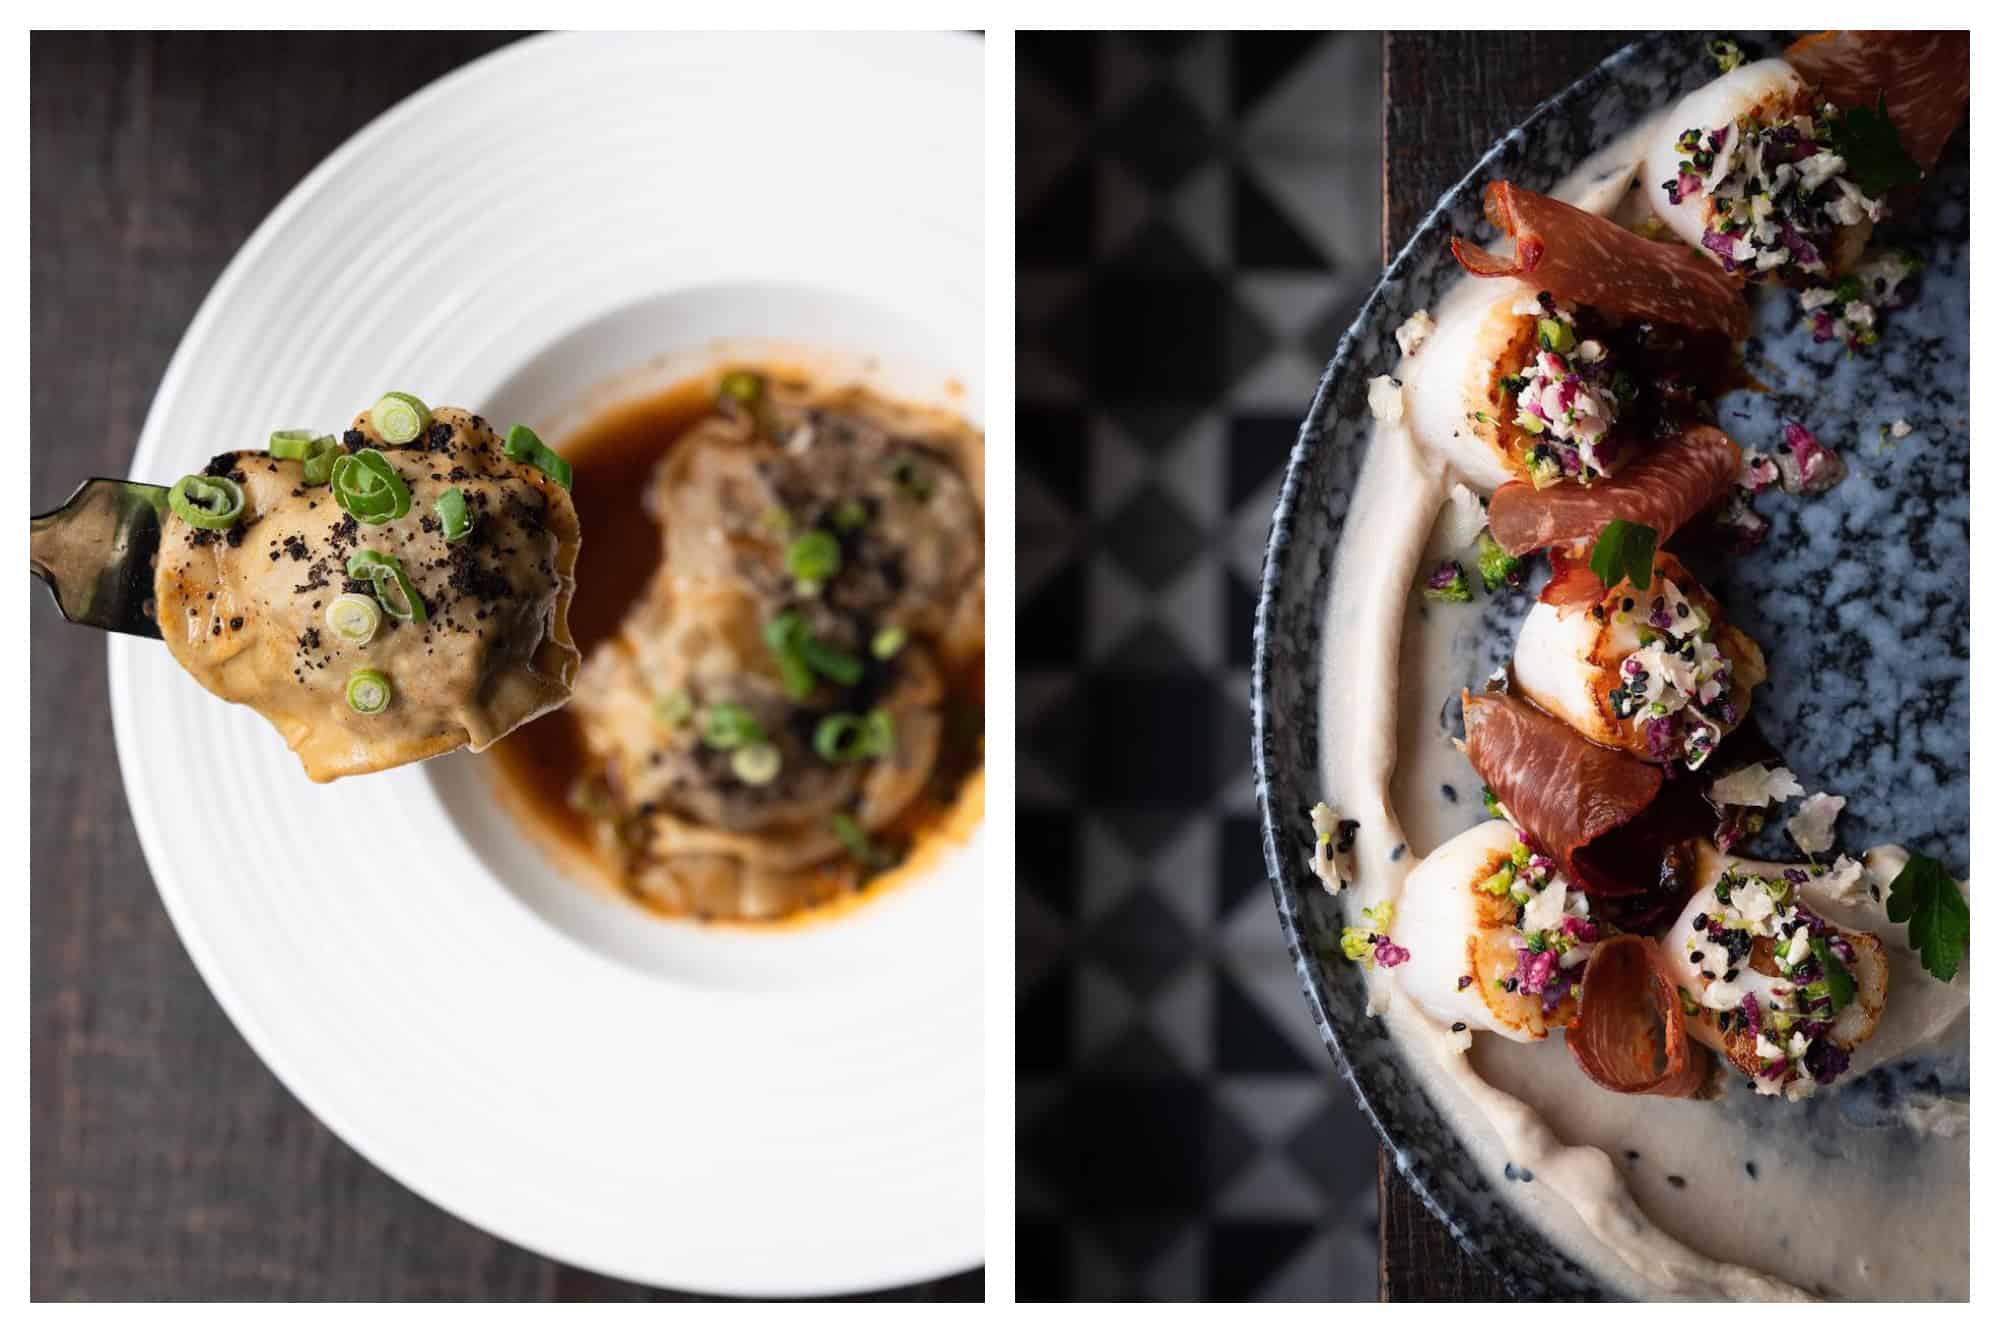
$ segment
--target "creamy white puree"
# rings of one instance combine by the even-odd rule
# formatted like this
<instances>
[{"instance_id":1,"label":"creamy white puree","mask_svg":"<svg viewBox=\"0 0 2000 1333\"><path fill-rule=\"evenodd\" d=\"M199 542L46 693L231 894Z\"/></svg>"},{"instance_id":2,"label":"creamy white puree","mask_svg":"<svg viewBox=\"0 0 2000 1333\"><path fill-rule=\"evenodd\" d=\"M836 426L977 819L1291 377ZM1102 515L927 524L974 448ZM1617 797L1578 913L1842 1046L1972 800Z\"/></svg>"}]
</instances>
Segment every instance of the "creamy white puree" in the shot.
<instances>
[{"instance_id":1,"label":"creamy white puree","mask_svg":"<svg viewBox=\"0 0 2000 1333\"><path fill-rule=\"evenodd\" d=\"M1645 1299L1966 1298L1969 1282L1967 1105L1949 1095L1902 1095L1882 1127L1844 1115L1839 1088L1797 1104L1751 1094L1739 1079L1715 1102L1617 1096L1588 1082L1556 1038L1521 1044L1484 1035L1471 1049L1400 990L1394 970L1369 971L1370 1010L1382 1014L1413 1072L1493 1183L1530 1223L1614 1289ZM1457 393L1463 370L1437 354L1468 341L1454 331L1489 307L1495 282L1461 278L1431 312L1438 330L1395 370L1414 407L1401 421L1376 423L1344 528L1329 605L1321 681L1324 790L1341 817L1358 821L1355 885L1344 896L1348 918L1398 893L1410 869L1437 845L1480 820L1479 780L1456 748L1439 707L1512 651L1481 632L1486 597L1464 606L1428 604L1412 593L1452 518L1443 501L1456 483L1491 488L1451 467L1449 444L1421 438L1426 374ZM1969 981L1944 986L1930 979L1872 898L1824 905L1828 918L1878 933L1891 954L1892 982L1881 1028L1856 1056L1856 1072L1895 1053L1964 1049ZM1663 116L1653 117L1583 164L1554 194L1580 207L1625 219L1645 206L1627 186ZM1901 865L1901 849L1877 848L1866 860L1883 885Z\"/></svg>"}]
</instances>

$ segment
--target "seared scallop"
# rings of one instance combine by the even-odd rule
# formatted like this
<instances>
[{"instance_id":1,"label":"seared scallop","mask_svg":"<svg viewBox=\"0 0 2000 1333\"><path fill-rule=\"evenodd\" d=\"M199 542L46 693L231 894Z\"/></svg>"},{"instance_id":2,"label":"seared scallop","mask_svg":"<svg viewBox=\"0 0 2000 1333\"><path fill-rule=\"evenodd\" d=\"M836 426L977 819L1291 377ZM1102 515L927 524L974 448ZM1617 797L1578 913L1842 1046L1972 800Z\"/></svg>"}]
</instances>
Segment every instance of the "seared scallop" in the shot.
<instances>
[{"instance_id":1,"label":"seared scallop","mask_svg":"<svg viewBox=\"0 0 2000 1333\"><path fill-rule=\"evenodd\" d=\"M1596 937L1583 896L1566 883L1549 858L1531 855L1508 822L1498 819L1477 825L1440 846L1411 871L1401 891L1395 917L1397 942L1409 951L1410 959L1393 973L1406 992L1435 1019L1521 1041L1537 1041L1570 1022L1576 1010L1573 988Z\"/></svg>"},{"instance_id":2,"label":"seared scallop","mask_svg":"<svg viewBox=\"0 0 2000 1333\"><path fill-rule=\"evenodd\" d=\"M1717 744L1747 716L1753 688L1768 678L1762 653L1755 642L1725 619L1721 606L1670 553L1657 553L1649 586L1642 591L1623 581L1592 603L1560 607L1539 601L1523 624L1514 655L1514 682L1528 698L1590 739L1650 761L1699 768Z\"/></svg>"},{"instance_id":3,"label":"seared scallop","mask_svg":"<svg viewBox=\"0 0 2000 1333\"><path fill-rule=\"evenodd\" d=\"M1814 143L1816 102L1804 79L1783 59L1745 63L1689 94L1661 121L1645 157L1643 185L1657 217L1676 237L1746 276L1839 276L1857 263L1873 230L1873 216L1880 209L1843 176L1844 162L1828 143ZM1817 197L1809 213L1787 219L1782 201ZM1755 150L1764 129L1779 137L1768 154Z\"/></svg>"},{"instance_id":4,"label":"seared scallop","mask_svg":"<svg viewBox=\"0 0 2000 1333\"><path fill-rule=\"evenodd\" d=\"M1876 935L1836 926L1809 907L1805 888L1812 877L1807 867L1737 861L1705 846L1696 862L1699 887L1662 943L1665 962L1691 1011L1690 1034L1719 1053L1766 1094L1784 1093L1795 1100L1842 1078L1854 1050L1874 1033L1886 1004L1889 970L1887 953Z\"/></svg>"}]
</instances>

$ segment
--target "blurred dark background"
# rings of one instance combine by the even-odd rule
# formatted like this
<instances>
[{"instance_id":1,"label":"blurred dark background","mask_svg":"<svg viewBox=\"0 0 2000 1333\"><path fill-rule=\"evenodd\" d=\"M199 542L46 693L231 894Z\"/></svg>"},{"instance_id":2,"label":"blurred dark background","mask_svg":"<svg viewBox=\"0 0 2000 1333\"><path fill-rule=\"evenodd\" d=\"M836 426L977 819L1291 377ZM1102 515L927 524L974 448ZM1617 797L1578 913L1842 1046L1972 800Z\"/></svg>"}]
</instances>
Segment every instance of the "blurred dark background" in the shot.
<instances>
[{"instance_id":1,"label":"blurred dark background","mask_svg":"<svg viewBox=\"0 0 2000 1333\"><path fill-rule=\"evenodd\" d=\"M37 1300L672 1300L677 1294L616 1281L550 1261L484 1234L413 1195L352 1152L293 1099L242 1041L197 976L156 897L126 809L105 702L105 646L99 635L68 627L40 590L34 591L31 633L31 881L39 887L31 915L31 1297ZM31 513L55 507L88 475L122 476L164 367L203 296L263 216L326 154L405 95L517 36L474 33L39 33L31 37ZM892 1299L981 1299L982 1272L880 1294Z\"/></svg>"},{"instance_id":2,"label":"blurred dark background","mask_svg":"<svg viewBox=\"0 0 2000 1333\"><path fill-rule=\"evenodd\" d=\"M1018 1295L1023 1299L1374 1299L1376 1292L1376 1140L1321 1047L1279 932L1266 881L1250 777L1248 687L1255 586L1282 467L1325 361L1381 271L1382 121L1380 34L1020 34L1017 42L1019 487Z\"/></svg>"}]
</instances>

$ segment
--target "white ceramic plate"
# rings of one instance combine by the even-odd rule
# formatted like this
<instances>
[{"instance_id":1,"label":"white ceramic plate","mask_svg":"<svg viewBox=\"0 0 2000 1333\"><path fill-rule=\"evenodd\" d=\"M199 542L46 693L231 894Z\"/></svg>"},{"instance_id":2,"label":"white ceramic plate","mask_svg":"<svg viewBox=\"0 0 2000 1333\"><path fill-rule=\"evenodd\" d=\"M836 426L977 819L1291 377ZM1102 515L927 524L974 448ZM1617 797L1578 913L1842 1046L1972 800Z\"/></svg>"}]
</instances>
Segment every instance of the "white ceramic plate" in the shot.
<instances>
[{"instance_id":1,"label":"white ceramic plate","mask_svg":"<svg viewBox=\"0 0 2000 1333\"><path fill-rule=\"evenodd\" d=\"M659 921L562 879L499 813L471 756L315 788L267 724L202 692L155 643L113 639L109 687L121 763L137 829L168 911L208 984L250 1044L315 1115L387 1173L472 1224L558 1259L631 1280L730 1294L823 1294L921 1280L981 1261L981 966L979 837L873 904L812 930L753 934ZM194 319L161 385L128 475L167 481L227 448L258 447L273 426L339 424L391 386L559 430L595 399L712 354L718 340L777 339L840 358L875 357L892 387L935 395L954 376L966 391L951 404L977 419L982 361L982 52L974 39L945 34L555 36L521 42L420 91L357 135L295 189L242 249Z\"/></svg>"}]
</instances>

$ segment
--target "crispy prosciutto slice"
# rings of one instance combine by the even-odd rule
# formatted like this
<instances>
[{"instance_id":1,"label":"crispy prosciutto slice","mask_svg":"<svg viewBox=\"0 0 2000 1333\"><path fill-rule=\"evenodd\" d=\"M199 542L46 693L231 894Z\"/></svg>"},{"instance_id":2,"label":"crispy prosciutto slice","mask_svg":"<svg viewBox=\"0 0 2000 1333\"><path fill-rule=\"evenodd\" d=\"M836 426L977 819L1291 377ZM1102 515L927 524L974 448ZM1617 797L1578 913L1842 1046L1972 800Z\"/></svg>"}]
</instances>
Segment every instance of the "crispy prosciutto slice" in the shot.
<instances>
[{"instance_id":1,"label":"crispy prosciutto slice","mask_svg":"<svg viewBox=\"0 0 2000 1333\"><path fill-rule=\"evenodd\" d=\"M1587 487L1564 486L1539 489L1517 481L1500 487L1491 500L1488 516L1493 538L1509 553L1516 556L1562 543L1590 541L1614 518L1651 527L1662 545L1675 530L1727 497L1740 469L1740 448L1717 428L1700 424L1656 444L1636 463Z\"/></svg>"},{"instance_id":2,"label":"crispy prosciutto slice","mask_svg":"<svg viewBox=\"0 0 2000 1333\"><path fill-rule=\"evenodd\" d=\"M1580 881L1596 885L1600 917L1622 930L1656 932L1676 917L1699 885L1701 849L1729 828L1740 839L1745 810L1739 807L1716 808L1707 795L1714 778L1755 762L1781 766L1783 759L1751 717L1727 735L1701 770L1669 772L1657 796L1642 812L1615 832L1579 850L1575 857Z\"/></svg>"},{"instance_id":3,"label":"crispy prosciutto slice","mask_svg":"<svg viewBox=\"0 0 2000 1333\"><path fill-rule=\"evenodd\" d=\"M1713 778L1752 763L1782 764L1781 757L1750 718L1727 735L1701 770L1671 774L1625 753L1593 744L1567 725L1514 695L1491 692L1463 696L1468 760L1524 833L1557 861L1565 876L1589 894L1601 919L1625 931L1655 931L1674 919L1696 888L1698 851L1741 811L1715 809L1706 795Z\"/></svg>"},{"instance_id":4,"label":"crispy prosciutto slice","mask_svg":"<svg viewBox=\"0 0 2000 1333\"><path fill-rule=\"evenodd\" d=\"M1580 1069L1598 1085L1617 1093L1671 1097L1699 1097L1710 1079L1711 1059L1706 1049L1691 1045L1680 1002L1659 947L1650 937L1627 934L1599 943L1585 967L1577 1016L1564 1035L1570 1052Z\"/></svg>"},{"instance_id":5,"label":"crispy prosciutto slice","mask_svg":"<svg viewBox=\"0 0 2000 1333\"><path fill-rule=\"evenodd\" d=\"M1565 610L1593 605L1601 600L1608 590L1583 555L1574 553L1566 546L1550 547L1551 577L1538 594L1539 601Z\"/></svg>"},{"instance_id":6,"label":"crispy prosciutto slice","mask_svg":"<svg viewBox=\"0 0 2000 1333\"><path fill-rule=\"evenodd\" d=\"M1969 32L1963 31L1843 31L1820 32L1794 43L1785 53L1786 61L1824 98L1843 109L1859 106L1875 107L1880 96L1907 152L1927 170L1934 165L1943 148L1964 117L1970 96Z\"/></svg>"},{"instance_id":7,"label":"crispy prosciutto slice","mask_svg":"<svg viewBox=\"0 0 2000 1333\"><path fill-rule=\"evenodd\" d=\"M1706 259L1682 247L1646 239L1605 218L1503 181L1487 185L1483 204L1488 221L1515 241L1515 255L1504 259L1460 237L1452 240L1453 254L1468 272L1481 277L1516 277L1567 302L1586 304L1621 319L1662 322L1742 340L1749 330L1748 308L1739 283Z\"/></svg>"},{"instance_id":8,"label":"crispy prosciutto slice","mask_svg":"<svg viewBox=\"0 0 2000 1333\"><path fill-rule=\"evenodd\" d=\"M1463 693L1467 759L1517 823L1562 869L1566 876L1593 894L1642 892L1645 886L1592 882L1577 855L1602 837L1630 823L1652 803L1665 780L1660 768L1627 754L1591 743L1565 724L1520 698L1493 692L1477 694Z\"/></svg>"}]
</instances>

